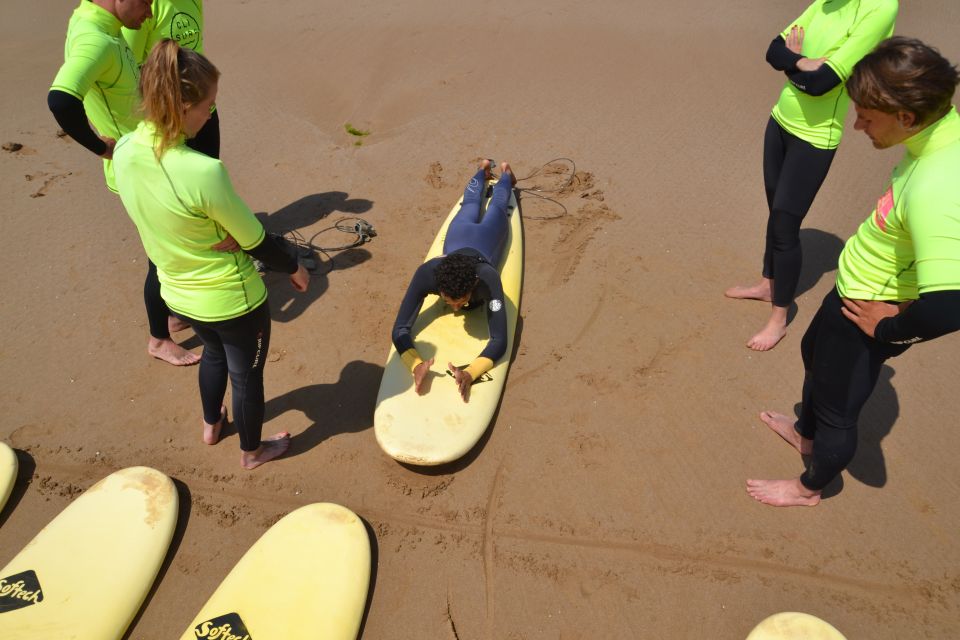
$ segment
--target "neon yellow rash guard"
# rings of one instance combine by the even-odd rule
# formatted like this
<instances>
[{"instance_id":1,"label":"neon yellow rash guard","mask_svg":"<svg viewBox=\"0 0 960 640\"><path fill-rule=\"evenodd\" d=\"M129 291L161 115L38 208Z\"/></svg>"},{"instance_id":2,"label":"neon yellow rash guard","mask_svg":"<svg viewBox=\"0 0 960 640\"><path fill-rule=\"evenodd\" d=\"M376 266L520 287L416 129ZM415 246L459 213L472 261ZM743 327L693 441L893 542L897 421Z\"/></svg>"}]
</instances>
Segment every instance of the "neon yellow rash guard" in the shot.
<instances>
[{"instance_id":1,"label":"neon yellow rash guard","mask_svg":"<svg viewBox=\"0 0 960 640\"><path fill-rule=\"evenodd\" d=\"M114 15L89 0L83 0L73 13L69 22L64 52L65 61L55 77L51 89L64 92L82 100L88 118L99 134L116 140L135 129L140 120L140 99L138 91L139 69L132 53L120 33L122 25ZM116 192L111 160L104 160L104 173L108 188Z\"/></svg>"},{"instance_id":2,"label":"neon yellow rash guard","mask_svg":"<svg viewBox=\"0 0 960 640\"><path fill-rule=\"evenodd\" d=\"M890 186L879 199L876 208L847 242L839 260L837 287L841 295L850 299L903 301L917 299L919 294L960 289L960 117L953 107L947 115L905 141L907 152L893 172Z\"/></svg>"},{"instance_id":3,"label":"neon yellow rash guard","mask_svg":"<svg viewBox=\"0 0 960 640\"><path fill-rule=\"evenodd\" d=\"M253 249L264 240L265 232L261 224L235 191L223 162L187 148L182 138L158 160L153 149L157 134L154 124L144 121L136 130L119 141L113 154L118 190L126 210L136 226L147 254L157 267L162 296L172 310L193 319L211 322L235 318L253 310L266 300L267 291L249 256L243 252L219 252L210 248L230 234L244 249Z\"/></svg>"},{"instance_id":4,"label":"neon yellow rash guard","mask_svg":"<svg viewBox=\"0 0 960 640\"><path fill-rule=\"evenodd\" d=\"M122 34L133 53L138 63L142 65L156 43L166 38L176 41L181 47L193 50L203 54L203 0L152 0L152 17L144 22L139 30L122 29Z\"/></svg>"},{"instance_id":5,"label":"neon yellow rash guard","mask_svg":"<svg viewBox=\"0 0 960 640\"><path fill-rule=\"evenodd\" d=\"M892 35L898 11L898 0L816 0L779 35L786 39L794 25L804 28L804 37L801 54L808 59L828 58L825 62L841 80L840 84L821 96L811 96L787 81L771 114L784 130L818 148L833 149L839 145L850 100L844 85L857 62L876 47L879 42Z\"/></svg>"}]
</instances>

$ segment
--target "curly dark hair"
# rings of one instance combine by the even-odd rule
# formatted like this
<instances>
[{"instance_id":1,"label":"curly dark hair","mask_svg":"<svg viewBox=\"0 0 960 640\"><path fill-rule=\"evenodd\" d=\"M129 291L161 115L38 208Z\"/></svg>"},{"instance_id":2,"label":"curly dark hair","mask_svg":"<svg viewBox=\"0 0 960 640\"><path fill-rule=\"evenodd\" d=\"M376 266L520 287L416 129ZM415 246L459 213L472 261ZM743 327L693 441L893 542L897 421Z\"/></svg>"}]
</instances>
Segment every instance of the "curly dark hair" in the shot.
<instances>
[{"instance_id":1,"label":"curly dark hair","mask_svg":"<svg viewBox=\"0 0 960 640\"><path fill-rule=\"evenodd\" d=\"M434 268L434 274L438 289L442 294L455 299L460 298L471 292L477 282L476 265L478 260L474 257L458 253L454 253L444 257Z\"/></svg>"}]
</instances>

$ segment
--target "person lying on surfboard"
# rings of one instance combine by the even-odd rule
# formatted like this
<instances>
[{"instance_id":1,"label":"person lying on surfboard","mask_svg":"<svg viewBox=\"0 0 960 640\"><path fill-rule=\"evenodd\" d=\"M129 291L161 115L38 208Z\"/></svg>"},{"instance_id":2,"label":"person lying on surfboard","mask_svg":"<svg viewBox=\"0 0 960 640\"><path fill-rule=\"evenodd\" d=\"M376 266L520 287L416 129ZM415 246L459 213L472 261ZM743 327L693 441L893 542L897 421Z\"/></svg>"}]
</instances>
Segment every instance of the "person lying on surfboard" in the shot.
<instances>
[{"instance_id":1,"label":"person lying on surfboard","mask_svg":"<svg viewBox=\"0 0 960 640\"><path fill-rule=\"evenodd\" d=\"M485 214L481 212L487 182L491 177L491 160L485 160L466 186L460 209L449 225L443 248L443 255L423 263L416 271L402 301L392 332L392 342L413 376L417 393L426 393L424 383L435 358L424 361L416 351L411 330L427 294L439 295L454 311L473 309L481 305L486 306L490 339L486 346L473 362L462 369L448 362L448 369L455 379L464 402L468 401L470 385L494 365L506 352L508 333L503 291L497 266L503 256L509 235L508 203L516 180L508 163L500 164L502 175L494 187L492 196Z\"/></svg>"}]
</instances>

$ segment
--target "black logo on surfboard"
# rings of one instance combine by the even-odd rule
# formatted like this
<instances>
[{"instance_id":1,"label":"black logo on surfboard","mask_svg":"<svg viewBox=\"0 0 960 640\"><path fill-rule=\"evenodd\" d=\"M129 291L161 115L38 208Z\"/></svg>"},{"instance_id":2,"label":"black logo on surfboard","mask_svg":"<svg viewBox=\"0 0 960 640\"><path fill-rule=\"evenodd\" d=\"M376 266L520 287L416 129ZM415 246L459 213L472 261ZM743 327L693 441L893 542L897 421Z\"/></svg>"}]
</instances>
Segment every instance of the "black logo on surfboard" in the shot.
<instances>
[{"instance_id":1,"label":"black logo on surfboard","mask_svg":"<svg viewBox=\"0 0 960 640\"><path fill-rule=\"evenodd\" d=\"M194 628L196 638L207 638L219 640L253 640L238 613L229 613L201 623Z\"/></svg>"},{"instance_id":2,"label":"black logo on surfboard","mask_svg":"<svg viewBox=\"0 0 960 640\"><path fill-rule=\"evenodd\" d=\"M0 614L16 610L39 603L43 601L43 593L36 574L32 569L21 573L4 578L0 578Z\"/></svg>"}]
</instances>

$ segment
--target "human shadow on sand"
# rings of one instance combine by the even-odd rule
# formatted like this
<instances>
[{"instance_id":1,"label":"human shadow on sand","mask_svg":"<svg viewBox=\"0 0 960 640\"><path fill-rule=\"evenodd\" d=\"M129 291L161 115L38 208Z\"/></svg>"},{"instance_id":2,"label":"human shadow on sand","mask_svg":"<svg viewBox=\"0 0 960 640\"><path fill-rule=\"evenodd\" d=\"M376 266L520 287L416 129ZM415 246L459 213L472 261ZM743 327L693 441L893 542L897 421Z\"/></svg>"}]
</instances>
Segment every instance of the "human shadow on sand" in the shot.
<instances>
[{"instance_id":1,"label":"human shadow on sand","mask_svg":"<svg viewBox=\"0 0 960 640\"><path fill-rule=\"evenodd\" d=\"M357 247L341 250L329 250L325 253L316 253L310 257L315 266L310 269L312 277L307 292L301 294L293 290L286 274L267 272L265 279L270 295L271 315L276 322L288 322L298 317L329 288L329 275L334 271L351 268L368 260L373 256L365 249ZM259 212L255 214L268 232L282 235L291 232L298 232L307 240L322 229L312 230L308 233L301 231L330 216L335 212L340 212L349 217L370 211L373 205L371 200L349 197L346 192L331 191L303 197L271 213ZM352 237L334 229L319 233L312 242L318 246L343 246L352 243ZM330 220L331 227L337 220Z\"/></svg>"},{"instance_id":2,"label":"human shadow on sand","mask_svg":"<svg viewBox=\"0 0 960 640\"><path fill-rule=\"evenodd\" d=\"M803 258L802 268L795 295L797 297L810 290L826 275L836 270L839 256L844 246L844 241L835 235L818 229L801 229L799 234ZM788 310L788 324L792 322L799 308L793 302Z\"/></svg>"},{"instance_id":3,"label":"human shadow on sand","mask_svg":"<svg viewBox=\"0 0 960 640\"><path fill-rule=\"evenodd\" d=\"M887 483L887 472L881 444L882 440L890 433L899 415L899 403L896 392L891 382L896 371L889 366L883 365L877 385L862 411L858 421L858 442L856 454L846 470L850 476L870 487L882 488ZM828 498L839 494L843 488L842 473L824 489L821 498ZM793 408L799 417L800 403Z\"/></svg>"},{"instance_id":4,"label":"human shadow on sand","mask_svg":"<svg viewBox=\"0 0 960 640\"><path fill-rule=\"evenodd\" d=\"M384 370L382 366L356 360L345 365L337 382L307 385L266 401L265 409L265 423L289 410L301 412L313 423L302 432L294 435L286 457L292 457L308 451L324 440L337 434L364 431L373 425L373 412L379 386Z\"/></svg>"}]
</instances>

